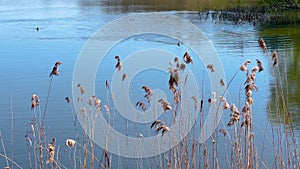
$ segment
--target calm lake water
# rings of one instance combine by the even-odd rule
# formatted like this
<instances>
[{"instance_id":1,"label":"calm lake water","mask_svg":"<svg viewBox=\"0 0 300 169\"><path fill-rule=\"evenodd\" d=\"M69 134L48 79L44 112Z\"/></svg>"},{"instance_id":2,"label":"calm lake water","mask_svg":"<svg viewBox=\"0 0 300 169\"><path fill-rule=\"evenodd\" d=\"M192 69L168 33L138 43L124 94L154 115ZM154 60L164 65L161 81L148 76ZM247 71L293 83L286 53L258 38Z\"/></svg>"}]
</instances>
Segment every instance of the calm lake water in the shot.
<instances>
[{"instance_id":1,"label":"calm lake water","mask_svg":"<svg viewBox=\"0 0 300 169\"><path fill-rule=\"evenodd\" d=\"M63 146L66 138L74 138L75 133L74 129L72 109L63 99L67 96L72 97L72 77L77 58L82 48L86 42L95 32L106 24L125 15L136 12L150 12L157 11L178 16L188 20L198 27L208 38L214 46L222 62L228 82L233 77L243 62L248 59L252 60L259 59L264 63L265 70L257 75L257 84L259 91L254 93L253 117L256 130L256 139L260 141L270 126L280 126L285 125L282 119L267 111L274 106L276 98L272 77L267 58L258 47L257 42L258 38L264 38L270 51L277 50L279 58L279 67L282 72L287 74L284 85L288 98L288 105L290 112L293 116L293 126L296 130L297 138L300 138L300 117L299 113L300 103L299 74L300 42L300 27L294 26L281 26L269 28L256 27L249 23L244 23L237 25L227 21L212 20L209 16L206 20L197 12L188 12L198 10L195 6L201 6L201 9L225 7L226 2L196 1L190 1L186 4L181 1L171 3L167 1L166 2L147 1L132 5L129 1L55 1L36 0L32 1L0 1L0 61L1 65L0 78L0 127L7 154L10 158L14 153L14 160L24 168L28 168L27 151L25 136L30 129L29 125L34 117L31 108L31 94L37 94L40 98L42 111L43 111L50 81L49 74L56 61L62 61L59 77L54 77L49 98L45 126L49 140L53 137L57 137L57 144ZM119 47L129 51L148 45L155 47L163 46L167 49L177 49L176 42L169 39L159 38L149 35L130 39ZM103 74L98 74L96 78L97 94L102 100L103 104L107 104L105 86L105 80L110 77L114 70L115 58L106 58L107 65L100 66L98 70L108 70ZM229 87L230 99L232 103L239 104L245 77L245 73L238 73ZM165 90L165 86L153 76L145 74L151 79L143 79L142 75L135 77L135 86L141 86L145 83L153 83L153 86ZM229 121L229 112L225 112L222 117L224 124ZM118 115L116 115L115 121L117 129L122 130L122 125L118 124ZM143 91L133 90L131 95L142 95ZM207 89L204 93L205 98L209 98L211 90ZM5 159L0 157L0 168L5 164ZM240 3L236 1L229 1L232 6ZM207 73L205 67L199 71ZM220 162L226 166L225 160ZM134 136L136 132L128 134ZM205 82L206 87L210 82ZM13 127L13 140L12 137L12 125ZM38 25L39 31L35 30ZM161 74L167 78L166 74ZM3 154L2 147L0 153Z\"/></svg>"}]
</instances>

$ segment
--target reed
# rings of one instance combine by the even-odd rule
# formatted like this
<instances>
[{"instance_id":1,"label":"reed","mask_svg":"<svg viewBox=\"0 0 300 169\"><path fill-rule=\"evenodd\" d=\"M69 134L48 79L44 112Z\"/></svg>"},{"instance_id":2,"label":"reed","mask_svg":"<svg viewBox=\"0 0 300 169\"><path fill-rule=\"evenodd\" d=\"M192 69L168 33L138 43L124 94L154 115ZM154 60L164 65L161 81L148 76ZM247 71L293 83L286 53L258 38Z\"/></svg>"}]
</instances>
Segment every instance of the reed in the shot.
<instances>
[{"instance_id":1,"label":"reed","mask_svg":"<svg viewBox=\"0 0 300 169\"><path fill-rule=\"evenodd\" d=\"M194 64L192 57L188 52L183 53L183 64L178 57L174 58L175 65L171 64L169 71L169 78L165 79L165 83L169 88L172 98L160 98L158 103L164 113L162 117L157 117L148 127L149 134L155 133L165 137L169 136L176 141L177 137L166 134L179 130L177 124L176 117L181 115L182 107L189 102L193 102L194 107L185 112L189 115L193 113L199 113L199 118L195 119L196 123L191 132L175 147L161 155L149 158L135 159L135 165L132 164L130 159L113 156L108 150L109 130L106 136L106 149L98 149L94 142L96 120L100 113L105 114L109 125L114 127L116 110L109 102L114 99L113 91L109 90L109 82L105 81L106 95L106 104L103 105L102 100L96 96L87 96L85 87L80 84L76 85L81 94L79 98L74 98L65 97L65 102L70 103L72 99L78 99L75 103L81 106L81 112L77 114L74 109L72 104L70 104L70 111L73 115L74 134L65 140L65 145L57 145L56 139L47 140L45 127L46 112L54 76L59 76L58 67L62 62L56 62L50 74L50 82L45 102L41 101L37 95L33 94L31 98L31 106L33 113L33 118L29 125L29 130L25 137L27 148L27 156L30 168L111 168L116 167L137 168L223 168L221 164L226 164L226 168L245 168L249 169L256 168L299 168L300 164L296 137L292 125L292 115L289 109L288 92L285 86L287 82L286 67L281 71L282 65L286 65L285 60L275 51L271 53L264 39L259 39L257 47L261 49L262 55L268 57L269 63L264 63L258 59L254 61L248 60L241 64L236 66L237 71L226 85L224 79L218 79L218 85L227 89L238 74L243 74L245 78L240 81L240 95L231 97L239 98L234 103L228 95L217 96L216 92L212 91L209 97L205 98L204 74L202 75L201 98L194 97L182 99L182 95L187 92L185 71L186 67ZM269 112L275 114L279 120L284 120L284 126L271 126L272 135L264 133L263 143L258 143L256 139L256 129L253 115L255 102L253 95L259 92L256 82L262 78L260 73L264 71L270 71L272 75L276 98L274 107L269 107ZM205 116L210 106L217 106L218 110L230 112L230 115L225 117L228 121L224 123L223 119L210 138L200 145L196 138L200 134L199 129L203 128ZM146 112L147 106L153 98L153 92L151 88L145 85L141 88L145 91L144 100L137 101L135 106ZM1 131L0 138L3 152L0 156L5 159L6 167L23 168L14 161L13 148L11 158L7 156ZM124 125L126 129L126 135L129 136L129 132L136 132L141 140L144 136L136 123L136 131L132 131L129 127L130 123L126 120ZM116 56L118 63L114 66L116 70L123 75L120 84L126 83L126 75L121 68L121 58ZM208 64L205 68L210 74L218 71L213 64ZM77 116L83 116L82 131L78 130L77 121ZM275 161L271 162L264 158L268 155L273 157ZM266 154L265 147L272 149L273 154ZM45 110L41 111L41 103L45 103ZM14 140L13 133L13 121L12 124L12 145ZM66 156L58 152L64 151L68 152ZM66 163L62 162L64 158L69 159ZM264 68L269 64L270 70ZM258 144L262 144L262 149L259 148ZM85 132L88 127L90 133ZM128 142L123 144L128 147ZM126 105L126 111L130 113ZM13 107L11 103L11 112Z\"/></svg>"}]
</instances>

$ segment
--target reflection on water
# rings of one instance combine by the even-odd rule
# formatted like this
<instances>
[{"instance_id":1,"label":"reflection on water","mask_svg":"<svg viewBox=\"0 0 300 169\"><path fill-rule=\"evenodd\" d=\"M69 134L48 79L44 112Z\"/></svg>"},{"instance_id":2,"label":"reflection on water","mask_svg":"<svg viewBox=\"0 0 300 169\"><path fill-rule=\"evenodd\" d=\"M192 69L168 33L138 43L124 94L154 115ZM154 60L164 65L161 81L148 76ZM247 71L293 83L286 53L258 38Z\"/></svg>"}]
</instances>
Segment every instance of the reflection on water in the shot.
<instances>
[{"instance_id":1,"label":"reflection on water","mask_svg":"<svg viewBox=\"0 0 300 169\"><path fill-rule=\"evenodd\" d=\"M300 27L294 27L292 28L288 27L267 29L260 31L261 36L267 37L267 42L271 52L275 49L278 53L279 58L278 67L279 69L275 68L274 73L276 80L271 82L271 95L269 101L269 105L271 109L269 116L270 121L275 124L286 124L290 121L286 118L285 113L291 113L292 117L293 125L295 128L299 129L300 125L300 117L299 113L300 107L300 87L299 89L300 81L299 65L300 51ZM285 111L285 106L289 110Z\"/></svg>"},{"instance_id":2,"label":"reflection on water","mask_svg":"<svg viewBox=\"0 0 300 169\"><path fill-rule=\"evenodd\" d=\"M91 1L80 1L80 5L85 7L88 6L88 7L93 6L93 7L98 6L105 6L105 8L102 8L103 12L108 13L112 13L119 12L123 13L134 12L159 11L199 11L209 9L222 9L227 7L238 6L243 6L253 4L256 2L254 1L226 0L191 0L187 1L181 0L165 0L161 1L153 0L111 0L99 1L95 1L89 0Z\"/></svg>"}]
</instances>

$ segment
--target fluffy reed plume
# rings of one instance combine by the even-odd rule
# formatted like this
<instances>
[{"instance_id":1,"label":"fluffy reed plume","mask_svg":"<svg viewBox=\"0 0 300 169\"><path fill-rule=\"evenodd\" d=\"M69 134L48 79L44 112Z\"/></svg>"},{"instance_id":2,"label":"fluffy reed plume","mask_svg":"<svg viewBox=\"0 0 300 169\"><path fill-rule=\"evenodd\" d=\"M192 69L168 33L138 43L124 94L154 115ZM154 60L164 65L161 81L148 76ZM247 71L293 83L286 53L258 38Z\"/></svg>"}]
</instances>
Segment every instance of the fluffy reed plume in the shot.
<instances>
[{"instance_id":1,"label":"fluffy reed plume","mask_svg":"<svg viewBox=\"0 0 300 169\"><path fill-rule=\"evenodd\" d=\"M156 134L157 133L161 131L162 131L162 137L166 132L170 131L170 128L166 125L162 125L158 126L155 130Z\"/></svg>"},{"instance_id":2,"label":"fluffy reed plume","mask_svg":"<svg viewBox=\"0 0 300 169\"><path fill-rule=\"evenodd\" d=\"M277 55L277 52L275 50L272 55L273 65L274 67L277 63L278 57Z\"/></svg>"},{"instance_id":3,"label":"fluffy reed plume","mask_svg":"<svg viewBox=\"0 0 300 169\"><path fill-rule=\"evenodd\" d=\"M54 161L55 148L55 144L56 140L57 139L53 138L51 143L49 144L48 145L48 150L49 156L46 162L46 164L53 163Z\"/></svg>"},{"instance_id":4,"label":"fluffy reed plume","mask_svg":"<svg viewBox=\"0 0 300 169\"><path fill-rule=\"evenodd\" d=\"M122 82L126 79L126 75L127 74L123 73L122 78Z\"/></svg>"},{"instance_id":5,"label":"fluffy reed plume","mask_svg":"<svg viewBox=\"0 0 300 169\"><path fill-rule=\"evenodd\" d=\"M248 65L252 62L249 60L245 61L240 67L240 70L243 71L248 72L247 65Z\"/></svg>"},{"instance_id":6,"label":"fluffy reed plume","mask_svg":"<svg viewBox=\"0 0 300 169\"><path fill-rule=\"evenodd\" d=\"M161 120L156 120L152 123L150 128L156 127L164 124Z\"/></svg>"},{"instance_id":7,"label":"fluffy reed plume","mask_svg":"<svg viewBox=\"0 0 300 169\"><path fill-rule=\"evenodd\" d=\"M208 101L211 105L212 104L216 103L217 99L216 98L216 93L214 92L212 92L212 97L208 99Z\"/></svg>"},{"instance_id":8,"label":"fluffy reed plume","mask_svg":"<svg viewBox=\"0 0 300 169\"><path fill-rule=\"evenodd\" d=\"M80 90L82 96L85 92L85 88L84 87L80 85Z\"/></svg>"},{"instance_id":9,"label":"fluffy reed plume","mask_svg":"<svg viewBox=\"0 0 300 169\"><path fill-rule=\"evenodd\" d=\"M31 109L33 109L40 104L40 102L39 97L35 94L33 94L31 100Z\"/></svg>"},{"instance_id":10,"label":"fluffy reed plume","mask_svg":"<svg viewBox=\"0 0 300 169\"><path fill-rule=\"evenodd\" d=\"M183 61L184 60L186 64L192 63L193 62L192 58L189 53L190 52L186 51L183 57Z\"/></svg>"},{"instance_id":11,"label":"fluffy reed plume","mask_svg":"<svg viewBox=\"0 0 300 169\"><path fill-rule=\"evenodd\" d=\"M249 90L254 91L258 91L258 87L252 82L248 84L245 86L245 88L246 94Z\"/></svg>"},{"instance_id":12,"label":"fluffy reed plume","mask_svg":"<svg viewBox=\"0 0 300 169\"><path fill-rule=\"evenodd\" d=\"M137 138L143 138L144 137L142 133L139 133L137 136Z\"/></svg>"},{"instance_id":13,"label":"fluffy reed plume","mask_svg":"<svg viewBox=\"0 0 300 169\"><path fill-rule=\"evenodd\" d=\"M236 104L232 104L231 108L230 109L231 113L232 112L230 116L231 116L230 120L227 125L227 126L231 126L232 125L236 122L240 120L240 113L235 105Z\"/></svg>"},{"instance_id":14,"label":"fluffy reed plume","mask_svg":"<svg viewBox=\"0 0 300 169\"><path fill-rule=\"evenodd\" d=\"M215 72L215 68L213 64L208 64L207 66L207 70L208 68L211 72Z\"/></svg>"},{"instance_id":15,"label":"fluffy reed plume","mask_svg":"<svg viewBox=\"0 0 300 169\"><path fill-rule=\"evenodd\" d=\"M105 105L103 106L105 107L107 116L110 114L110 110L109 106Z\"/></svg>"},{"instance_id":16,"label":"fluffy reed plume","mask_svg":"<svg viewBox=\"0 0 300 169\"><path fill-rule=\"evenodd\" d=\"M255 67L253 67L250 74L247 75L247 78L244 84L249 84L251 82L255 82L256 80L256 74L257 70L261 69L257 66Z\"/></svg>"},{"instance_id":17,"label":"fluffy reed plume","mask_svg":"<svg viewBox=\"0 0 300 169\"><path fill-rule=\"evenodd\" d=\"M192 96L191 98L193 99L195 104L198 104L198 100L196 96Z\"/></svg>"},{"instance_id":18,"label":"fluffy reed plume","mask_svg":"<svg viewBox=\"0 0 300 169\"><path fill-rule=\"evenodd\" d=\"M69 147L72 148L75 146L76 142L75 140L71 139L67 139L65 144L67 144L65 145Z\"/></svg>"},{"instance_id":19,"label":"fluffy reed plume","mask_svg":"<svg viewBox=\"0 0 300 169\"><path fill-rule=\"evenodd\" d=\"M264 69L262 65L262 62L258 59L256 59L259 72L263 71Z\"/></svg>"},{"instance_id":20,"label":"fluffy reed plume","mask_svg":"<svg viewBox=\"0 0 300 169\"><path fill-rule=\"evenodd\" d=\"M248 102L247 101L242 109L242 113L247 113L249 111L250 107L248 106L250 106ZM249 97L250 97L250 96L249 95Z\"/></svg>"},{"instance_id":21,"label":"fluffy reed plume","mask_svg":"<svg viewBox=\"0 0 300 169\"><path fill-rule=\"evenodd\" d=\"M101 100L98 98L96 98L94 102L94 106L95 106L99 107L101 103Z\"/></svg>"},{"instance_id":22,"label":"fluffy reed plume","mask_svg":"<svg viewBox=\"0 0 300 169\"><path fill-rule=\"evenodd\" d=\"M168 83L169 81L169 89L174 92L176 89L174 85L178 86L178 83L180 79L180 77L179 73L177 69L169 68L169 73L170 75Z\"/></svg>"},{"instance_id":23,"label":"fluffy reed plume","mask_svg":"<svg viewBox=\"0 0 300 169\"><path fill-rule=\"evenodd\" d=\"M263 39L259 39L258 41L259 47L263 50L264 54L267 50L267 47Z\"/></svg>"},{"instance_id":24,"label":"fluffy reed plume","mask_svg":"<svg viewBox=\"0 0 300 169\"><path fill-rule=\"evenodd\" d=\"M176 90L173 90L173 100L175 104L178 104L180 102L181 98L181 96L178 90L174 89Z\"/></svg>"},{"instance_id":25,"label":"fluffy reed plume","mask_svg":"<svg viewBox=\"0 0 300 169\"><path fill-rule=\"evenodd\" d=\"M65 100L68 104L70 102L70 98L69 97L65 97Z\"/></svg>"},{"instance_id":26,"label":"fluffy reed plume","mask_svg":"<svg viewBox=\"0 0 300 169\"><path fill-rule=\"evenodd\" d=\"M100 99L95 96L91 96L88 100L88 104L91 106L93 106L93 105L97 107L100 107L101 101Z\"/></svg>"},{"instance_id":27,"label":"fluffy reed plume","mask_svg":"<svg viewBox=\"0 0 300 169\"><path fill-rule=\"evenodd\" d=\"M223 79L220 79L220 84L222 87L225 86L225 83Z\"/></svg>"},{"instance_id":28,"label":"fluffy reed plume","mask_svg":"<svg viewBox=\"0 0 300 169\"><path fill-rule=\"evenodd\" d=\"M59 62L56 62L50 74L49 73L49 77L52 77L53 75L58 76L59 74L58 70L58 66L62 64L62 63L58 61Z\"/></svg>"},{"instance_id":29,"label":"fluffy reed plume","mask_svg":"<svg viewBox=\"0 0 300 169\"><path fill-rule=\"evenodd\" d=\"M142 88L146 93L144 97L147 98L148 102L149 104L151 100L151 98L153 94L152 90L148 87L146 86L142 86Z\"/></svg>"},{"instance_id":30,"label":"fluffy reed plume","mask_svg":"<svg viewBox=\"0 0 300 169\"><path fill-rule=\"evenodd\" d=\"M106 89L109 89L109 83L107 79L105 83Z\"/></svg>"},{"instance_id":31,"label":"fluffy reed plume","mask_svg":"<svg viewBox=\"0 0 300 169\"><path fill-rule=\"evenodd\" d=\"M224 136L224 138L227 134L226 130L222 128L218 130L220 131L219 132L223 134Z\"/></svg>"},{"instance_id":32,"label":"fluffy reed plume","mask_svg":"<svg viewBox=\"0 0 300 169\"><path fill-rule=\"evenodd\" d=\"M174 60L175 63L179 62L180 64L179 59L178 57L175 57Z\"/></svg>"},{"instance_id":33,"label":"fluffy reed plume","mask_svg":"<svg viewBox=\"0 0 300 169\"><path fill-rule=\"evenodd\" d=\"M146 111L146 107L145 103L139 101L136 103L136 107L137 106L141 107L144 112Z\"/></svg>"},{"instance_id":34,"label":"fluffy reed plume","mask_svg":"<svg viewBox=\"0 0 300 169\"><path fill-rule=\"evenodd\" d=\"M181 63L178 69L182 71L184 71L186 67L187 66L183 63Z\"/></svg>"},{"instance_id":35,"label":"fluffy reed plume","mask_svg":"<svg viewBox=\"0 0 300 169\"><path fill-rule=\"evenodd\" d=\"M174 61L176 64L176 69L181 70L179 71L184 71L186 67L186 64L182 63L180 63L180 61L178 57L176 57L175 56Z\"/></svg>"},{"instance_id":36,"label":"fluffy reed plume","mask_svg":"<svg viewBox=\"0 0 300 169\"><path fill-rule=\"evenodd\" d=\"M230 104L227 102L225 97L221 96L219 96L219 97L221 101L222 103L223 101L223 109L226 110L230 108Z\"/></svg>"},{"instance_id":37,"label":"fluffy reed plume","mask_svg":"<svg viewBox=\"0 0 300 169\"><path fill-rule=\"evenodd\" d=\"M172 108L167 100L163 99L159 99L158 103L159 102L160 102L162 106L162 108L165 112L169 110L172 110Z\"/></svg>"},{"instance_id":38,"label":"fluffy reed plume","mask_svg":"<svg viewBox=\"0 0 300 169\"><path fill-rule=\"evenodd\" d=\"M155 120L151 125L151 128L155 127L156 128L155 131L157 133L160 131L162 131L162 137L165 133L166 132L170 131L170 128L163 122L159 120Z\"/></svg>"},{"instance_id":39,"label":"fluffy reed plume","mask_svg":"<svg viewBox=\"0 0 300 169\"><path fill-rule=\"evenodd\" d=\"M117 64L115 66L118 70L119 72L122 68L122 66L121 61L119 56L115 56L115 59L117 59Z\"/></svg>"}]
</instances>

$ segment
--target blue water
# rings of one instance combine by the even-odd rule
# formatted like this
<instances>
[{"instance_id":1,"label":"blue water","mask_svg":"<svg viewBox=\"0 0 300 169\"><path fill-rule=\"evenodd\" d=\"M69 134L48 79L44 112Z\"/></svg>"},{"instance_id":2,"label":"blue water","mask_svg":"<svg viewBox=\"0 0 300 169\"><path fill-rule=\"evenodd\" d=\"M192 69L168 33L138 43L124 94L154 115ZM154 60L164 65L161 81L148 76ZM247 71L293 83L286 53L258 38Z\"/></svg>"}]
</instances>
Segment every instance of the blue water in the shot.
<instances>
[{"instance_id":1,"label":"blue water","mask_svg":"<svg viewBox=\"0 0 300 169\"><path fill-rule=\"evenodd\" d=\"M72 78L75 64L82 48L89 37L106 24L126 14L116 7L94 5L84 6L81 1L45 1L41 0L17 2L0 1L0 61L1 65L0 72L0 128L8 157L14 156L14 160L24 168L28 168L27 151L25 136L30 130L30 124L33 118L33 112L31 108L31 94L37 94L41 101L41 112L45 110L45 102L50 82L49 74L56 61L63 62L59 69L60 75L53 78L46 115L45 129L49 143L53 136L57 138L57 144L63 147L65 139L75 135L72 110L69 103L68 105L63 98L72 96ZM243 82L245 78L244 73L238 73L236 77L233 76L246 59L254 60L258 58L263 62L269 62L257 46L258 30L251 24L236 25L228 23L215 23L209 20L199 20L198 13L184 13L171 11L167 12L187 19L199 27L212 43L220 57L226 74L227 81L234 77L228 90L230 95L229 100L237 105L241 104L240 96L243 95ZM269 87L270 75L268 71L257 74L257 84L260 92L252 94L255 101L253 108L254 112L253 116L258 128L258 133L256 137L260 140L261 133L269 124L267 110L267 104L270 94ZM129 40L129 49L141 48L145 45L164 46L169 49L177 49L176 43L169 39L159 38L153 42L154 37L133 38ZM105 103L105 96L104 82L111 74L114 69L97 76L96 83L99 87L96 91ZM156 80L152 79L144 80L142 73L134 79L133 84L138 86ZM133 89L132 93L133 97L132 102L136 102L142 94L142 90ZM122 130L122 126L118 119L123 123L124 119L117 115L115 121L116 127ZM224 112L222 123L226 124L229 119L229 112ZM168 86L157 81L153 86L159 86L164 90ZM166 73L153 71L154 75L168 77ZM115 65L115 59L106 59L107 64ZM0 157L0 168L5 164L5 159ZM210 95L210 88L205 91L206 98ZM105 70L110 68L105 65L98 70ZM198 72L204 72L204 67ZM0 147L0 153L5 154ZM39 26L39 32L35 28ZM268 64L264 68L268 70ZM133 136L137 133L129 133ZM13 131L11 127L13 122ZM133 128L135 124L131 124Z\"/></svg>"}]
</instances>

